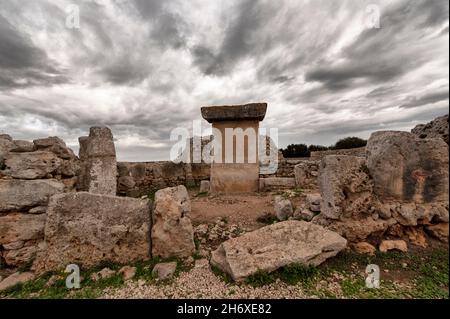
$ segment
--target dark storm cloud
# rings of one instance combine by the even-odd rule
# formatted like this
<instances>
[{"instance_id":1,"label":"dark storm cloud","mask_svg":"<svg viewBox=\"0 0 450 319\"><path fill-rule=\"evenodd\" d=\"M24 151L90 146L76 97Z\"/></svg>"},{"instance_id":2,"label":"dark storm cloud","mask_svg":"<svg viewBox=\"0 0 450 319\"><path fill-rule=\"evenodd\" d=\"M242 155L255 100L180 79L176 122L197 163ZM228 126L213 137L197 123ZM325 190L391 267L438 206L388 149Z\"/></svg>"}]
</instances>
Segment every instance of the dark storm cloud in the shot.
<instances>
[{"instance_id":1,"label":"dark storm cloud","mask_svg":"<svg viewBox=\"0 0 450 319\"><path fill-rule=\"evenodd\" d=\"M11 23L4 17L0 14L0 89L4 90L12 88L25 87L39 85L48 85L67 82L68 81L57 68L55 62L48 59L45 51L35 46L28 36L17 31Z\"/></svg>"},{"instance_id":2,"label":"dark storm cloud","mask_svg":"<svg viewBox=\"0 0 450 319\"><path fill-rule=\"evenodd\" d=\"M448 1L367 0L363 1L289 0L278 2L267 0L231 0L226 2L167 0L125 0L76 2L80 7L81 29L68 29L64 24L71 0L44 0L28 2L26 6L15 0L1 0L0 13L0 132L11 133L15 138L31 139L48 135L59 135L76 147L78 136L86 134L91 125L109 125L113 131L120 160L140 160L167 159L171 143L168 138L174 127L190 128L194 119L201 119L200 105L235 104L264 100L270 104L263 126L280 128L280 145L301 142L329 145L345 135L368 136L371 131L381 129L409 129L446 112L448 104ZM368 3L381 4L381 29L368 29L356 19L363 17Z\"/></svg>"},{"instance_id":3,"label":"dark storm cloud","mask_svg":"<svg viewBox=\"0 0 450 319\"><path fill-rule=\"evenodd\" d=\"M235 65L240 59L253 53L257 54L261 47L260 36L259 32L261 28L274 14L275 8L270 6L270 2L249 0L238 2L238 4L230 14L229 21L224 31L225 35L217 53L208 48L203 46L197 46L192 51L194 62L206 75L216 75L220 76L230 73L233 69Z\"/></svg>"},{"instance_id":4,"label":"dark storm cloud","mask_svg":"<svg viewBox=\"0 0 450 319\"><path fill-rule=\"evenodd\" d=\"M381 28L369 28L361 33L352 43L343 50L343 57L346 61L336 64L330 63L325 66L319 65L309 70L305 76L305 81L316 81L322 83L328 90L342 90L357 85L356 80L362 80L362 85L382 83L393 80L406 74L410 71L429 61L429 57L421 54L427 52L425 47L422 52L416 52L415 59L411 59L410 52L404 43L423 29L439 26L448 19L448 1L438 1L417 0L413 1L404 1L391 7L381 14Z\"/></svg>"},{"instance_id":5,"label":"dark storm cloud","mask_svg":"<svg viewBox=\"0 0 450 319\"><path fill-rule=\"evenodd\" d=\"M448 103L449 97L449 92L448 88L445 90L443 90L429 93L419 97L412 97L408 98L406 102L399 107L403 108L412 108L430 104L433 104L442 101L447 101Z\"/></svg>"}]
</instances>

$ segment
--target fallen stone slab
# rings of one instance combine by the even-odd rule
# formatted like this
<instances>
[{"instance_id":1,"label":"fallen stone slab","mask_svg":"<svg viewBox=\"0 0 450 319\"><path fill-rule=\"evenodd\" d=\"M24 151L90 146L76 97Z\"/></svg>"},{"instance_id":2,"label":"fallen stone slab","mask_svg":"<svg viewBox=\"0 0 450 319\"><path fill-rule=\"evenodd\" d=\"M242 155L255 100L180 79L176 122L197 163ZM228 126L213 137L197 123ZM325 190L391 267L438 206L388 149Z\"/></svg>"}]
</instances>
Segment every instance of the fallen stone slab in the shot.
<instances>
[{"instance_id":1,"label":"fallen stone slab","mask_svg":"<svg viewBox=\"0 0 450 319\"><path fill-rule=\"evenodd\" d=\"M74 263L80 266L94 266L103 261L108 261L120 263L129 263L133 261L149 259L150 250L149 238L150 220L150 209L148 200L136 199L94 194L83 192L54 195L50 200L47 212L47 220L45 230L46 249L38 255L33 266L38 272L63 269L69 264Z\"/></svg>"},{"instance_id":2,"label":"fallen stone slab","mask_svg":"<svg viewBox=\"0 0 450 319\"><path fill-rule=\"evenodd\" d=\"M37 206L46 206L50 196L64 192L64 184L56 180L0 180L0 212L15 211L19 211Z\"/></svg>"},{"instance_id":3,"label":"fallen stone slab","mask_svg":"<svg viewBox=\"0 0 450 319\"><path fill-rule=\"evenodd\" d=\"M329 258L334 256L346 247L348 241L336 233L314 224L301 221L289 220L291 221L280 222L223 242L212 254L211 261L212 265L227 273L236 281L240 281L259 271L271 272L281 267L293 264L297 264L317 266Z\"/></svg>"}]
</instances>

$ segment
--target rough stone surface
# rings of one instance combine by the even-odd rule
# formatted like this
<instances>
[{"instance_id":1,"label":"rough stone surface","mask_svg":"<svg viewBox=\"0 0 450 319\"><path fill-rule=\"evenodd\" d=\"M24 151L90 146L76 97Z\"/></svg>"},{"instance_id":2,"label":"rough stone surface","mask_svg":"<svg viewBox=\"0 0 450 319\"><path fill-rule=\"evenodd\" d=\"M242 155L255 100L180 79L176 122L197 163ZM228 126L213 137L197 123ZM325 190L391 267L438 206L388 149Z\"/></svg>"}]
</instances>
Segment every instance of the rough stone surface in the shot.
<instances>
[{"instance_id":1,"label":"rough stone surface","mask_svg":"<svg viewBox=\"0 0 450 319\"><path fill-rule=\"evenodd\" d=\"M46 178L50 174L54 173L60 166L62 161L53 153L45 151L37 151L35 152L10 153L4 157L4 161L5 169L4 174L18 179L37 179Z\"/></svg>"},{"instance_id":2,"label":"rough stone surface","mask_svg":"<svg viewBox=\"0 0 450 319\"><path fill-rule=\"evenodd\" d=\"M293 215L293 209L291 201L280 196L275 196L274 201L274 207L275 215L277 216L278 220L282 221L286 220Z\"/></svg>"},{"instance_id":3,"label":"rough stone surface","mask_svg":"<svg viewBox=\"0 0 450 319\"><path fill-rule=\"evenodd\" d=\"M57 137L49 137L47 138L37 139L33 141L34 145L35 145L35 149L39 150L43 150L51 152L57 155L59 158L68 160L76 158L76 157L72 150L66 146L65 142L61 139Z\"/></svg>"},{"instance_id":4,"label":"rough stone surface","mask_svg":"<svg viewBox=\"0 0 450 319\"><path fill-rule=\"evenodd\" d=\"M12 139L9 135L3 134L1 135L0 136L0 169L1 169L3 165L4 157L10 150L14 148L13 140Z\"/></svg>"},{"instance_id":5,"label":"rough stone surface","mask_svg":"<svg viewBox=\"0 0 450 319\"><path fill-rule=\"evenodd\" d=\"M3 280L3 281L0 282L0 291L3 291L9 288L11 288L19 284L28 282L32 280L36 277L33 273L29 272L16 272Z\"/></svg>"},{"instance_id":6,"label":"rough stone surface","mask_svg":"<svg viewBox=\"0 0 450 319\"><path fill-rule=\"evenodd\" d=\"M449 114L441 116L426 124L420 124L413 128L410 132L416 135L420 138L442 138L449 145Z\"/></svg>"},{"instance_id":7,"label":"rough stone surface","mask_svg":"<svg viewBox=\"0 0 450 319\"><path fill-rule=\"evenodd\" d=\"M0 180L0 212L14 211L18 211L37 206L47 205L50 196L64 192L64 184L55 180Z\"/></svg>"},{"instance_id":8,"label":"rough stone surface","mask_svg":"<svg viewBox=\"0 0 450 319\"><path fill-rule=\"evenodd\" d=\"M218 249L212 253L211 264L231 275L234 280L239 281L259 271L265 271L270 272L284 266L296 263L306 265L313 265L317 266L327 259L334 256L340 251L346 247L347 241L336 233L325 229L317 225L301 221L296 221L292 220L274 224L226 241L221 244Z\"/></svg>"},{"instance_id":9,"label":"rough stone surface","mask_svg":"<svg viewBox=\"0 0 450 319\"><path fill-rule=\"evenodd\" d=\"M295 166L293 171L294 173L296 186L300 188L306 189L313 188L317 187L317 179L319 167L320 162L316 160L306 160L308 161L303 161L296 165Z\"/></svg>"},{"instance_id":10,"label":"rough stone surface","mask_svg":"<svg viewBox=\"0 0 450 319\"><path fill-rule=\"evenodd\" d=\"M202 117L210 123L220 121L247 120L255 120L262 121L265 116L267 108L267 103L249 103L251 104L239 105L215 106L209 106L201 108Z\"/></svg>"},{"instance_id":11,"label":"rough stone surface","mask_svg":"<svg viewBox=\"0 0 450 319\"><path fill-rule=\"evenodd\" d=\"M376 249L374 246L367 242L360 242L353 245L353 248L357 253L362 254L374 255L376 251Z\"/></svg>"},{"instance_id":12,"label":"rough stone surface","mask_svg":"<svg viewBox=\"0 0 450 319\"><path fill-rule=\"evenodd\" d=\"M156 278L163 280L167 279L173 276L176 270L177 264L176 262L168 262L164 263L159 263L155 265L152 271L152 275Z\"/></svg>"},{"instance_id":13,"label":"rough stone surface","mask_svg":"<svg viewBox=\"0 0 450 319\"><path fill-rule=\"evenodd\" d=\"M46 217L45 215L33 215L17 213L12 213L5 216L0 216L0 245L4 245L21 241L23 242L27 241L40 239L43 238L45 225Z\"/></svg>"},{"instance_id":14,"label":"rough stone surface","mask_svg":"<svg viewBox=\"0 0 450 319\"><path fill-rule=\"evenodd\" d=\"M189 215L191 208L189 196L184 186L176 186L178 187L167 188L157 191L155 195L155 200L153 212L153 219L151 236L152 240L152 255L166 258L175 256L180 257L185 257L189 256L195 251L194 236L194 230Z\"/></svg>"},{"instance_id":15,"label":"rough stone surface","mask_svg":"<svg viewBox=\"0 0 450 319\"><path fill-rule=\"evenodd\" d=\"M321 195L317 193L312 193L314 194L307 194L306 197L306 202L308 206L309 210L313 211L311 212L316 212L316 213L321 211L320 205L321 201Z\"/></svg>"},{"instance_id":16,"label":"rough stone surface","mask_svg":"<svg viewBox=\"0 0 450 319\"><path fill-rule=\"evenodd\" d=\"M202 193L208 193L210 190L210 182L206 180L202 181L201 180L199 192Z\"/></svg>"},{"instance_id":17,"label":"rough stone surface","mask_svg":"<svg viewBox=\"0 0 450 319\"><path fill-rule=\"evenodd\" d=\"M398 250L403 252L407 252L408 250L407 243L403 240L383 240L380 245L378 249L382 252L386 252L392 250Z\"/></svg>"},{"instance_id":18,"label":"rough stone surface","mask_svg":"<svg viewBox=\"0 0 450 319\"><path fill-rule=\"evenodd\" d=\"M296 185L295 178L287 177L267 177L265 178L260 178L259 181L259 189L262 190L278 189L289 188L295 188Z\"/></svg>"},{"instance_id":19,"label":"rough stone surface","mask_svg":"<svg viewBox=\"0 0 450 319\"><path fill-rule=\"evenodd\" d=\"M116 272L114 270L110 270L112 269L105 267L107 268L104 268L98 272L94 273L90 276L93 281L97 281L110 278L115 275Z\"/></svg>"},{"instance_id":20,"label":"rough stone surface","mask_svg":"<svg viewBox=\"0 0 450 319\"><path fill-rule=\"evenodd\" d=\"M330 219L338 219L347 218L367 212L370 205L372 194L372 185L370 177L365 167L365 160L359 157L343 155L328 155L323 158L320 165L319 174L319 185L322 198L320 208L323 215Z\"/></svg>"},{"instance_id":21,"label":"rough stone surface","mask_svg":"<svg viewBox=\"0 0 450 319\"><path fill-rule=\"evenodd\" d=\"M112 195L116 195L117 191L117 167L116 154L113 137L110 129L106 127L91 127L89 137L79 137L80 148L79 157L82 162L80 170L80 177L77 189L96 194Z\"/></svg>"},{"instance_id":22,"label":"rough stone surface","mask_svg":"<svg viewBox=\"0 0 450 319\"><path fill-rule=\"evenodd\" d=\"M10 152L32 152L35 150L35 146L32 142L23 140L14 140L14 145Z\"/></svg>"},{"instance_id":23,"label":"rough stone surface","mask_svg":"<svg viewBox=\"0 0 450 319\"><path fill-rule=\"evenodd\" d=\"M38 249L37 245L32 245L30 246L25 247L15 250L8 250L3 253L3 256L5 261L8 266L12 266L16 267L28 265L29 263L33 261L36 256L37 251Z\"/></svg>"},{"instance_id":24,"label":"rough stone surface","mask_svg":"<svg viewBox=\"0 0 450 319\"><path fill-rule=\"evenodd\" d=\"M80 193L59 194L52 197L47 210L47 221L45 229L45 239L47 247L36 259L34 267L39 271L58 270L70 263L75 263L81 266L93 266L104 260L121 263L148 259L150 247L149 242L150 212L148 201L129 198L125 198L80 192Z\"/></svg>"},{"instance_id":25,"label":"rough stone surface","mask_svg":"<svg viewBox=\"0 0 450 319\"><path fill-rule=\"evenodd\" d=\"M297 219L303 220L308 222L312 220L315 216L315 213L305 208L298 208L294 213L293 217Z\"/></svg>"},{"instance_id":26,"label":"rough stone surface","mask_svg":"<svg viewBox=\"0 0 450 319\"><path fill-rule=\"evenodd\" d=\"M449 224L447 223L442 223L434 225L430 225L426 227L426 231L432 236L444 242L448 242L449 240Z\"/></svg>"},{"instance_id":27,"label":"rough stone surface","mask_svg":"<svg viewBox=\"0 0 450 319\"><path fill-rule=\"evenodd\" d=\"M449 160L448 145L441 139L421 139L411 133L395 131L380 131L372 134L367 144L367 166L374 181L374 192L380 200L395 200L407 202L428 203L442 201L448 201L448 182L449 172L448 168Z\"/></svg>"},{"instance_id":28,"label":"rough stone surface","mask_svg":"<svg viewBox=\"0 0 450 319\"><path fill-rule=\"evenodd\" d=\"M136 267L128 266L124 266L117 272L123 276L124 281L127 281L133 279L135 276L137 268Z\"/></svg>"}]
</instances>

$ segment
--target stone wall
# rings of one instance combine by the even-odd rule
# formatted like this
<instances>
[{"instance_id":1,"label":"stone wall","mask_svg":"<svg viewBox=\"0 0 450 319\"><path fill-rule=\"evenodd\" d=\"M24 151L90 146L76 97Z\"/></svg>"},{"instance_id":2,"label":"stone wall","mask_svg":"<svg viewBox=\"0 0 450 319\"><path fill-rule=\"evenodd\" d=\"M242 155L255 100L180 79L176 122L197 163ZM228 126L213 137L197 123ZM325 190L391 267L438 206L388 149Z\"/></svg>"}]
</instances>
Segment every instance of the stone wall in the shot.
<instances>
[{"instance_id":1,"label":"stone wall","mask_svg":"<svg viewBox=\"0 0 450 319\"><path fill-rule=\"evenodd\" d=\"M319 151L311 152L310 159L313 160L320 160L324 157L330 155L345 155L361 157L365 157L365 153L366 149L365 147L359 147L361 148L343 149L333 150Z\"/></svg>"},{"instance_id":2,"label":"stone wall","mask_svg":"<svg viewBox=\"0 0 450 319\"><path fill-rule=\"evenodd\" d=\"M176 163L168 161L162 161L158 162L118 162L118 194L124 196L137 197L144 196L166 187L173 187L179 185L195 186L199 185L201 180L209 180L210 174L210 164L194 164Z\"/></svg>"},{"instance_id":3,"label":"stone wall","mask_svg":"<svg viewBox=\"0 0 450 319\"><path fill-rule=\"evenodd\" d=\"M448 240L449 204L448 146L441 138L429 139L422 139L408 132L380 131L372 134L368 142L366 158L344 155L328 155L321 162L319 172L319 182L321 197L321 212L312 221L339 233L351 242L370 241L377 244L381 238L405 239L415 245L426 247L425 232L442 240ZM435 229L444 230L436 236Z\"/></svg>"},{"instance_id":4,"label":"stone wall","mask_svg":"<svg viewBox=\"0 0 450 319\"><path fill-rule=\"evenodd\" d=\"M13 140L9 135L0 135L0 264L15 267L28 265L34 258L39 246L43 242L47 207L49 199L52 195L63 193L74 192L80 167L79 160L60 138L54 137L39 139L32 141Z\"/></svg>"}]
</instances>

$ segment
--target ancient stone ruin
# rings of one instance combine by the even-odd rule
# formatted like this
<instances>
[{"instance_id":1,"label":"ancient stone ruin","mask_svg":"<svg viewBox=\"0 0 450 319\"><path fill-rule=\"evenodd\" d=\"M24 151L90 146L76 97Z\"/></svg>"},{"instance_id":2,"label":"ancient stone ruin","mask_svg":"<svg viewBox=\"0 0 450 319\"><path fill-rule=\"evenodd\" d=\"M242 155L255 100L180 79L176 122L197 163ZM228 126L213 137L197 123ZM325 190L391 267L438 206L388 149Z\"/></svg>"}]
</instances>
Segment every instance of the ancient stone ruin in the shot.
<instances>
[{"instance_id":1,"label":"ancient stone ruin","mask_svg":"<svg viewBox=\"0 0 450 319\"><path fill-rule=\"evenodd\" d=\"M214 143L214 158L211 169L211 192L254 192L259 190L259 176L258 153L259 135L258 130L260 121L264 119L267 107L267 103L256 103L243 105L202 107L201 111L203 118L213 125ZM241 137L233 135L228 136L229 131L233 134L237 130L241 130L243 133Z\"/></svg>"},{"instance_id":2,"label":"ancient stone ruin","mask_svg":"<svg viewBox=\"0 0 450 319\"><path fill-rule=\"evenodd\" d=\"M258 160L259 135L256 140L244 139L244 163L237 161L235 155L229 163L222 152L222 163L152 162L141 163L117 162L112 130L105 127L91 127L88 137L79 137L80 149L78 157L57 137L38 139L31 142L16 140L7 135L0 135L0 263L8 269L27 267L35 273L13 274L1 287L10 287L12 282L23 282L48 271L58 271L73 263L85 267L95 266L105 261L126 264L151 258L188 258L194 254L209 258L212 265L240 281L259 271L270 272L290 264L317 265L347 249L370 253L395 249L406 251L412 244L426 249L430 240L448 242L449 205L448 136L439 118L438 135L429 133L433 125L420 126L411 132L381 131L372 134L365 148L335 151L313 152L311 158L284 159L280 153L276 172L268 175ZM226 223L220 219L213 228L200 222L216 213L202 206L215 201L227 209L236 203L233 196L249 192L257 204L259 196L270 196L272 208L269 214L280 222L241 231L236 225L222 232ZM235 154L237 141L228 144L219 138L218 133L225 135L226 128L257 129L266 112L267 104L258 104L201 108L203 117L216 128L214 138L225 149L230 146ZM175 270L173 263L164 263L155 268L154 273L159 276L171 276ZM256 205L245 202L236 215L248 210L258 209ZM204 251L205 235L212 244ZM249 155L256 157L256 162L249 162ZM122 271L129 274L133 270L127 268Z\"/></svg>"}]
</instances>

